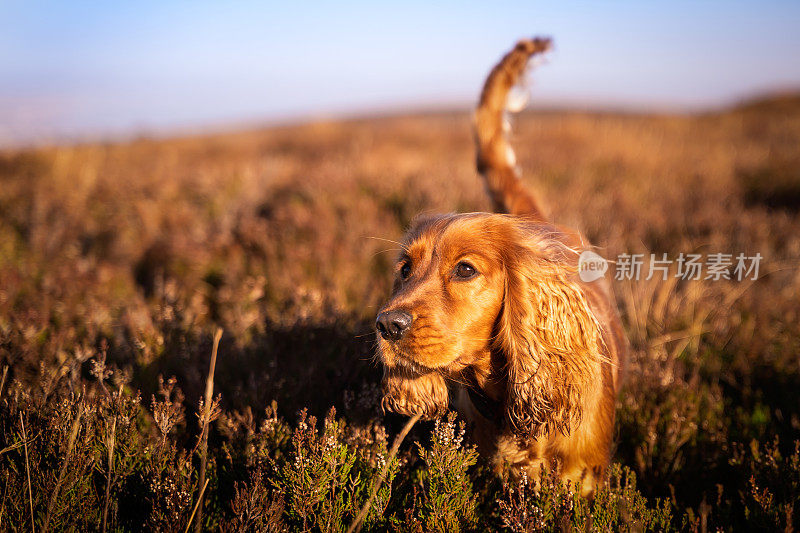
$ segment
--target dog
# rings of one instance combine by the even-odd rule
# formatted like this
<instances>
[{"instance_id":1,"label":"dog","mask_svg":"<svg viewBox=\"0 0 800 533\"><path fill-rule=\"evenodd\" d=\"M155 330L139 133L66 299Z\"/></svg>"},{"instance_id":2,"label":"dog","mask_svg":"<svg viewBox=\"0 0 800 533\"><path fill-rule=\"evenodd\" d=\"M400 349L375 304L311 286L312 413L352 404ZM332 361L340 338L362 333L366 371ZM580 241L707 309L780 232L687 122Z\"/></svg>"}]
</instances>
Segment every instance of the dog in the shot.
<instances>
[{"instance_id":1,"label":"dog","mask_svg":"<svg viewBox=\"0 0 800 533\"><path fill-rule=\"evenodd\" d=\"M604 479L610 458L617 395L623 375L627 344L609 284L603 279L585 283L579 277L579 253L588 247L579 232L549 223L538 201L521 183L503 119L510 89L519 82L531 57L549 50L551 40L540 38L520 41L490 72L483 88L474 118L478 171L482 176L496 212L420 216L406 234L395 269L392 296L377 315L378 352L384 368L382 407L386 411L429 419L444 415L452 403L469 422L475 443L497 471L538 480L542 467L557 467L560 477L589 497Z\"/></svg>"}]
</instances>

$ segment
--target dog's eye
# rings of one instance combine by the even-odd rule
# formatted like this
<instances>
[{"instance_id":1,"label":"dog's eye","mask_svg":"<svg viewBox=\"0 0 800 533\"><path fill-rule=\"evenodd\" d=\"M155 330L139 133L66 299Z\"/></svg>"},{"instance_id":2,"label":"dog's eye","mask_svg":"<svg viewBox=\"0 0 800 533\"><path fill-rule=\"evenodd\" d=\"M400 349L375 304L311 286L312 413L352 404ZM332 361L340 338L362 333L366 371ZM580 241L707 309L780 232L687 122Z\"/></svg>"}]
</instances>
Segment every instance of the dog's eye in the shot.
<instances>
[{"instance_id":1,"label":"dog's eye","mask_svg":"<svg viewBox=\"0 0 800 533\"><path fill-rule=\"evenodd\" d=\"M407 262L404 262L400 269L400 273L401 279L406 280L410 276L411 270L411 265L409 261L405 261Z\"/></svg>"},{"instance_id":2,"label":"dog's eye","mask_svg":"<svg viewBox=\"0 0 800 533\"><path fill-rule=\"evenodd\" d=\"M476 269L471 264L462 261L457 264L454 273L456 278L463 280L469 279L473 277L478 273Z\"/></svg>"}]
</instances>

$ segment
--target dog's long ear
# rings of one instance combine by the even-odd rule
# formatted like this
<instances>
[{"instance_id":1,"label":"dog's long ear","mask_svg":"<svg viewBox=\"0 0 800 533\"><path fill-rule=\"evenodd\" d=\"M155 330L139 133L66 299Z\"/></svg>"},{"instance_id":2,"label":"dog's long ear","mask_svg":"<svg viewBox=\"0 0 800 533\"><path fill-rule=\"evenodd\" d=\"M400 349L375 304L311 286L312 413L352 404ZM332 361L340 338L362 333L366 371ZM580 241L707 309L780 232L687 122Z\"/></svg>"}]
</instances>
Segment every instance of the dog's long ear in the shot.
<instances>
[{"instance_id":1,"label":"dog's long ear","mask_svg":"<svg viewBox=\"0 0 800 533\"><path fill-rule=\"evenodd\" d=\"M599 383L602 339L599 325L580 286L572 279L575 269L568 267L563 251L544 251L540 243L513 243L507 248L505 298L499 321L495 347L506 356L507 376L506 419L512 431L521 439L528 439L556 430L566 435L579 423L582 415L582 402L584 395Z\"/></svg>"}]
</instances>

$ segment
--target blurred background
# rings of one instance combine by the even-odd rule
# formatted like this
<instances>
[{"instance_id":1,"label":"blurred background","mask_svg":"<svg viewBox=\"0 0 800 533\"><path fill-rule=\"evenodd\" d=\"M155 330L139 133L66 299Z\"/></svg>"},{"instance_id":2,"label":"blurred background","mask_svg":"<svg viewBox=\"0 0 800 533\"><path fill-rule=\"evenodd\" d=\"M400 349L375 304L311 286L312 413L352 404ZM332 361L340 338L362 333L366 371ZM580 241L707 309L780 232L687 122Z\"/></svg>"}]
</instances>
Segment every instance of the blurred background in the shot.
<instances>
[{"instance_id":1,"label":"blurred background","mask_svg":"<svg viewBox=\"0 0 800 533\"><path fill-rule=\"evenodd\" d=\"M0 143L6 144L174 133L330 117L472 105L486 69L517 37L554 35L556 45L547 68L537 74L534 105L684 111L723 106L757 94L800 87L798 62L800 6L794 1L557 2L500 2L490 6L477 2L409 2L397 7L371 2L323 2L313 6L271 2L164 2L147 0L135 3L59 2L24 2L12 0L3 3L0 38Z\"/></svg>"},{"instance_id":2,"label":"blurred background","mask_svg":"<svg viewBox=\"0 0 800 533\"><path fill-rule=\"evenodd\" d=\"M268 2L0 2L0 456L0 528L94 531L186 531L198 493L200 463L208 462L206 530L334 530L352 519L366 496L363 480L372 478L391 435L405 420L380 411L382 369L374 353L374 317L387 298L403 233L418 213L491 210L476 169L470 114L487 72L520 36L551 35L556 47L529 76L532 106L513 118L512 139L524 183L538 194L555 222L579 229L606 259L636 253L675 260L682 254L761 254L759 279L684 280L675 276L612 282L631 349L627 382L618 402L612 481L590 512L608 530L800 530L800 91L800 2L761 1L405 3L398 9L365 2L278 5ZM486 530L585 529L587 509L556 490L523 501L451 435L443 462L409 444L369 530ZM199 400L205 388L215 329L224 329L214 378L215 406L207 454L198 452ZM323 416L335 406L323 439L305 415ZM427 447L433 423L420 423L409 438ZM350 472L327 453L333 441L352 467ZM308 458L315 471L296 477Z\"/></svg>"}]
</instances>

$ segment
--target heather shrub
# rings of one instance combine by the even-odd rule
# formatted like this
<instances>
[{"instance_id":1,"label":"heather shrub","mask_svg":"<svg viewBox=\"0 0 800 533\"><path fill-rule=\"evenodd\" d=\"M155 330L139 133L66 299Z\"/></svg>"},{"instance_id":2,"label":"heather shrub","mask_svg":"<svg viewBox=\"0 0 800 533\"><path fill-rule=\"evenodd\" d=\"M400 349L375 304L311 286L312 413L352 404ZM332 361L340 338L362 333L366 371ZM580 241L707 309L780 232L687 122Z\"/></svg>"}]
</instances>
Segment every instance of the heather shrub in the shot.
<instances>
[{"instance_id":1,"label":"heather shrub","mask_svg":"<svg viewBox=\"0 0 800 533\"><path fill-rule=\"evenodd\" d=\"M404 518L406 523L401 529L442 532L468 530L476 525L476 502L468 472L469 468L476 463L477 455L475 448L464 444L465 427L462 421L456 424L456 413L450 413L447 418L435 421L429 448L418 443L418 453L424 464L416 476L417 482L413 495L411 511Z\"/></svg>"},{"instance_id":2,"label":"heather shrub","mask_svg":"<svg viewBox=\"0 0 800 533\"><path fill-rule=\"evenodd\" d=\"M657 500L651 504L637 491L635 473L615 463L611 465L607 481L596 491L593 501L580 497L580 487L573 487L559 479L556 468L543 468L539 480L530 480L525 474L515 483L505 482L504 487L504 499L499 502L500 516L503 526L516 533L539 531L589 530L596 531L671 531L677 529L673 524L672 510L669 502Z\"/></svg>"}]
</instances>

